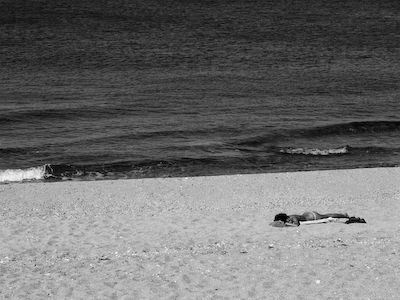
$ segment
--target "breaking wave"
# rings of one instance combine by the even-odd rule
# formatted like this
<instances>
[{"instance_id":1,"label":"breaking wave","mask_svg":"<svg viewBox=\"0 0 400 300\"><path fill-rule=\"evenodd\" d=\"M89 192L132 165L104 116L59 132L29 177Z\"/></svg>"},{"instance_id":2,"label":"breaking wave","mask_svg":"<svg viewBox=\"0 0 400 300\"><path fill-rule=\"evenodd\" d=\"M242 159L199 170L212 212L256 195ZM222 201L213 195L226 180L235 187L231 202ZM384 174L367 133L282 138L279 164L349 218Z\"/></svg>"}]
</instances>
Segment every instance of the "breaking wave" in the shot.
<instances>
[{"instance_id":1,"label":"breaking wave","mask_svg":"<svg viewBox=\"0 0 400 300\"><path fill-rule=\"evenodd\" d=\"M349 153L349 148L350 147L346 146L344 147L329 149L308 148L294 148L288 147L290 148L284 148L279 150L280 153L288 154L301 155L311 155L320 156L337 155L341 155Z\"/></svg>"},{"instance_id":2,"label":"breaking wave","mask_svg":"<svg viewBox=\"0 0 400 300\"><path fill-rule=\"evenodd\" d=\"M47 165L43 165L45 166L34 167L25 169L14 169L0 170L0 182L17 182L33 180L37 180L44 179L46 176Z\"/></svg>"}]
</instances>

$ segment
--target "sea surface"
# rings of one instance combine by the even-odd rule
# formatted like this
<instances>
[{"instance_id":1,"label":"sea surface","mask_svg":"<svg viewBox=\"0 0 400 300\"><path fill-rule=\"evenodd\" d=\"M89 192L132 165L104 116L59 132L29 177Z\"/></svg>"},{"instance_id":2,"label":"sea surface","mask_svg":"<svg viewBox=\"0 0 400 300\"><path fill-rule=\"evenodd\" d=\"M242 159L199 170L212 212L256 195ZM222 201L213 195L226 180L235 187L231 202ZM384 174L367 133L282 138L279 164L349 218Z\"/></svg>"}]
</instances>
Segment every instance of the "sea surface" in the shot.
<instances>
[{"instance_id":1,"label":"sea surface","mask_svg":"<svg viewBox=\"0 0 400 300\"><path fill-rule=\"evenodd\" d=\"M1 0L0 5L0 181L47 180L86 180L230 174L390 166L400 166L400 1L311 0L307 1L271 0L195 0L115 0L111 1L67 0Z\"/></svg>"}]
</instances>

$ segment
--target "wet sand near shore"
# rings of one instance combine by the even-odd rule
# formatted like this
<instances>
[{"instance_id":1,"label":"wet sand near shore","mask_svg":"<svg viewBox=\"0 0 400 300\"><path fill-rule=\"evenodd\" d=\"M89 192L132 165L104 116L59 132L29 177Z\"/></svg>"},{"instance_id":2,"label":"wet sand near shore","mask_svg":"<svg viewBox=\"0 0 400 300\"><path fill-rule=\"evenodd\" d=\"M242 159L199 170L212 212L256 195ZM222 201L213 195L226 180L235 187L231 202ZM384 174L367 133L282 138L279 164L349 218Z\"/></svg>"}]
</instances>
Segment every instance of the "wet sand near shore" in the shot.
<instances>
[{"instance_id":1,"label":"wet sand near shore","mask_svg":"<svg viewBox=\"0 0 400 300\"><path fill-rule=\"evenodd\" d=\"M396 299L400 291L400 224L398 216L400 211L400 168L340 170L185 178L165 178L106 181L8 184L0 186L0 299L266 299ZM365 218L367 224L346 224L334 223L310 225L293 228L277 228L268 226L277 212L300 213L309 210L325 212L346 212L350 215Z\"/></svg>"}]
</instances>

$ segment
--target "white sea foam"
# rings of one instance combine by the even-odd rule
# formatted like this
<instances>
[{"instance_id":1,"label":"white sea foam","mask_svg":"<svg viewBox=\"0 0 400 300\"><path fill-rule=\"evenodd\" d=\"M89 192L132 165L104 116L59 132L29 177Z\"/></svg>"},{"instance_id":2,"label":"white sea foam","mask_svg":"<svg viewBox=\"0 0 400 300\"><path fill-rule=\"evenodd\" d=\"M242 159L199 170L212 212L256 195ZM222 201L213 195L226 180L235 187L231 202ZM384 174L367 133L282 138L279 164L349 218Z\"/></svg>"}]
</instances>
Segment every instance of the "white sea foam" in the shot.
<instances>
[{"instance_id":1,"label":"white sea foam","mask_svg":"<svg viewBox=\"0 0 400 300\"><path fill-rule=\"evenodd\" d=\"M319 149L299 148L291 148L281 149L280 151L281 153L292 154L313 155L319 155L323 156L330 155L345 154L349 152L349 150L347 146L344 147L331 149Z\"/></svg>"},{"instance_id":2,"label":"white sea foam","mask_svg":"<svg viewBox=\"0 0 400 300\"><path fill-rule=\"evenodd\" d=\"M44 164L44 166L28 168L29 169L14 169L0 170L0 182L18 182L26 180L37 180L42 179L45 177L46 173L46 167Z\"/></svg>"}]
</instances>

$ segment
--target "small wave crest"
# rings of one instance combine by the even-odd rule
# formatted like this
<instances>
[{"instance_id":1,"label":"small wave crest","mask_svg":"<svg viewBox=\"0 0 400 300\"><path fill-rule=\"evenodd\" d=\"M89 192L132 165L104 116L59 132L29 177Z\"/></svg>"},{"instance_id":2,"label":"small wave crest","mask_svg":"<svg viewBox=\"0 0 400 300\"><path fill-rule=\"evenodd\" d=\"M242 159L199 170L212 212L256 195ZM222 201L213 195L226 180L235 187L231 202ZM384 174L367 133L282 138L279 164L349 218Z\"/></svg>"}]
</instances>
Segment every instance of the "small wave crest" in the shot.
<instances>
[{"instance_id":1,"label":"small wave crest","mask_svg":"<svg viewBox=\"0 0 400 300\"><path fill-rule=\"evenodd\" d=\"M349 146L344 146L344 147L329 149L308 148L294 148L288 147L290 148L284 148L279 150L280 153L288 154L301 155L308 155L321 156L336 155L340 155L349 153Z\"/></svg>"},{"instance_id":2,"label":"small wave crest","mask_svg":"<svg viewBox=\"0 0 400 300\"><path fill-rule=\"evenodd\" d=\"M359 121L361 122L356 122L333 124L322 126L313 127L282 130L250 137L235 142L235 144L241 147L256 147L265 144L273 144L282 141L289 141L296 138L309 139L322 138L332 136L341 136L349 138L349 137L366 134L374 135L384 133L391 133L400 131L400 121Z\"/></svg>"},{"instance_id":3,"label":"small wave crest","mask_svg":"<svg viewBox=\"0 0 400 300\"><path fill-rule=\"evenodd\" d=\"M45 166L33 167L25 169L14 169L0 170L0 182L19 182L23 181L36 180L45 179L47 170L47 165L43 165Z\"/></svg>"},{"instance_id":4,"label":"small wave crest","mask_svg":"<svg viewBox=\"0 0 400 300\"><path fill-rule=\"evenodd\" d=\"M332 135L360 134L365 133L377 133L399 131L400 129L400 121L361 121L359 122L341 123L312 128L301 130L299 130L300 135L314 137Z\"/></svg>"}]
</instances>

